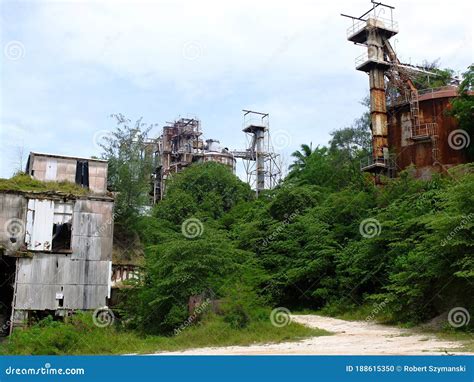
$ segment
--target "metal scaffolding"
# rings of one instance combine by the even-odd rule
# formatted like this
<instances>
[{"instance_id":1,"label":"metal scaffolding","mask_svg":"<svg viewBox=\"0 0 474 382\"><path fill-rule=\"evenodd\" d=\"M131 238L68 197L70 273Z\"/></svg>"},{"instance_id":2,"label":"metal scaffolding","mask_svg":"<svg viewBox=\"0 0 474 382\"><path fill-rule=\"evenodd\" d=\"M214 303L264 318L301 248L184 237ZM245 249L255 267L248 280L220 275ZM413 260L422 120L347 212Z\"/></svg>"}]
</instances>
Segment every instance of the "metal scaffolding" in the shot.
<instances>
[{"instance_id":1,"label":"metal scaffolding","mask_svg":"<svg viewBox=\"0 0 474 382\"><path fill-rule=\"evenodd\" d=\"M394 7L372 0L372 8L361 16L357 17L340 14L351 19L352 23L347 30L347 39L355 44L367 47L367 51L356 59L356 69L368 73L369 77L370 92L372 144L372 157L360 168L364 171L373 172L378 180L380 174L392 176L395 170L394 162L390 159L388 139L387 95L394 96L389 92L395 88L409 105L411 121L411 138L413 142L431 140L433 162L438 161L438 135L436 121L427 121L421 123L419 111L418 91L411 79L413 71L424 71L416 67L400 63L389 39L398 33L398 24L393 18ZM388 12L390 17L380 17Z\"/></svg>"},{"instance_id":2,"label":"metal scaffolding","mask_svg":"<svg viewBox=\"0 0 474 382\"><path fill-rule=\"evenodd\" d=\"M274 188L281 181L281 170L280 155L275 152L271 140L269 125L269 114L250 110L243 110L243 131L246 135L246 149L243 151L236 150L232 151L233 157L242 159L246 173L247 181L258 196L261 191Z\"/></svg>"}]
</instances>

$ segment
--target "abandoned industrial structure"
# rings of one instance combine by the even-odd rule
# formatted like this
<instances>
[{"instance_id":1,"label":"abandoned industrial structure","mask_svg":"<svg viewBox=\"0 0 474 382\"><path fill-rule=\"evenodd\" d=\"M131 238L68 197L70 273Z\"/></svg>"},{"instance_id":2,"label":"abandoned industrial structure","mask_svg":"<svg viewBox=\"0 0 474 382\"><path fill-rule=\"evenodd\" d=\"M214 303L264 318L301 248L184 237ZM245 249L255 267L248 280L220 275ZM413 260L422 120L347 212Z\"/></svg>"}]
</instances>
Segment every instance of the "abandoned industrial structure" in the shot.
<instances>
[{"instance_id":1,"label":"abandoned industrial structure","mask_svg":"<svg viewBox=\"0 0 474 382\"><path fill-rule=\"evenodd\" d=\"M198 162L213 161L221 163L229 167L233 173L235 170L235 159L227 148L221 148L217 140L209 139L204 142L202 138L201 123L198 119L192 118L180 118L178 121L171 122L164 126L162 135L155 140L155 151L156 167L153 191L153 201L162 200L165 190L165 183L172 173L176 173L193 163Z\"/></svg>"},{"instance_id":2,"label":"abandoned industrial structure","mask_svg":"<svg viewBox=\"0 0 474 382\"><path fill-rule=\"evenodd\" d=\"M112 289L127 279L138 277L138 268L133 264L112 264L114 221L114 199L107 189L108 164L106 160L37 153L33 152L29 155L26 172L32 178L42 182L67 182L77 184L85 192L73 193L60 191L0 190L0 332L9 332L13 326L23 325L34 312L48 312L63 316L75 310L91 310L107 306L110 302ZM393 18L393 7L372 0L372 8L359 17L344 15L353 21L347 32L347 40L364 47L368 50L356 60L356 69L369 75L372 143L372 155L361 164L361 170L374 174L376 182L381 182L381 176L395 177L397 172L413 165L418 177L429 178L433 172L442 172L451 167L467 161L465 152L450 144L450 136L457 128L456 120L445 113L451 100L459 95L456 84L436 89L417 90L413 80L413 73L422 70L400 62L389 40L398 33L398 24ZM222 164L235 174L238 159L242 160L248 183L257 193L274 187L281 181L281 165L279 156L275 151L270 137L269 114L243 109L243 131L246 137L246 147L238 149L223 148L216 139L204 139L200 120L196 118L180 118L165 125L160 136L147 142L146 150L154 156L151 194L153 203L160 201L166 194L166 183L172 176L194 163L211 161ZM390 18L381 18L381 14L390 14Z\"/></svg>"},{"instance_id":3,"label":"abandoned industrial structure","mask_svg":"<svg viewBox=\"0 0 474 382\"><path fill-rule=\"evenodd\" d=\"M269 114L247 110L243 110L243 131L246 135L247 143L245 150L230 150L226 147L222 148L218 140L208 139L204 141L202 137L201 122L195 118L181 118L164 126L162 134L155 140L151 140L150 144L154 146L155 168L152 195L155 203L164 197L166 180L173 174L182 170L193 163L211 161L223 164L235 173L237 159L243 160L248 183L254 188L257 194L264 189L270 189L277 185L281 177L281 166L279 162L279 155L275 153L271 143L269 123Z\"/></svg>"},{"instance_id":4,"label":"abandoned industrial structure","mask_svg":"<svg viewBox=\"0 0 474 382\"><path fill-rule=\"evenodd\" d=\"M23 323L36 311L45 311L60 315L76 310L90 310L106 306L111 290L114 198L107 192L107 161L36 153L31 153L28 160L26 171L34 180L59 182L66 181L80 185L86 192L74 194L57 191L0 191L0 243L1 311L3 332Z\"/></svg>"},{"instance_id":5,"label":"abandoned industrial structure","mask_svg":"<svg viewBox=\"0 0 474 382\"><path fill-rule=\"evenodd\" d=\"M400 62L389 40L398 33L398 24L393 17L394 7L371 0L373 8L358 17L341 14L353 20L347 31L347 39L355 44L365 46L367 51L355 59L356 69L368 74L370 89L370 105L372 140L372 156L361 163L361 170L374 174L376 182L380 182L380 175L393 177L398 172L414 164L417 177L429 178L433 172L442 172L455 165L465 163L467 159L464 152L458 149L450 142L457 125L455 119L445 113L451 99L458 95L457 86L447 86L442 88L418 90L412 79L415 73L433 74L414 66ZM381 14L390 16L381 18Z\"/></svg>"}]
</instances>

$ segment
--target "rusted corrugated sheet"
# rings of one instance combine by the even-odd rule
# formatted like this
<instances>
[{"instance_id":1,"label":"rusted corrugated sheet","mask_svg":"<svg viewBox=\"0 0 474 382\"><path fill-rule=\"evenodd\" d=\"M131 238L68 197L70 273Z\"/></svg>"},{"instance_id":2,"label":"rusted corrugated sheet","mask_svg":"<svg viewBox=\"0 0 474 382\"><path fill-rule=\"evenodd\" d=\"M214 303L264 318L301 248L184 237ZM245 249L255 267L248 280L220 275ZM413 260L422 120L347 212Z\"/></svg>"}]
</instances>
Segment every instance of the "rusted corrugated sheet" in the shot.
<instances>
[{"instance_id":1,"label":"rusted corrugated sheet","mask_svg":"<svg viewBox=\"0 0 474 382\"><path fill-rule=\"evenodd\" d=\"M466 153L462 150L454 150L448 143L448 136L454 130L459 128L455 119L447 115L446 111L449 109L449 103L455 94L453 91L442 91L425 94L419 97L420 119L420 124L433 122L437 122L437 145L439 149L439 153L437 161L433 158L433 144L431 140L421 141L413 141L410 137L410 132L412 127L412 123L410 117L410 109L408 104L388 109L389 119L389 147L396 155L396 162L398 171L402 170L413 164L416 167L417 175L421 177L429 177L430 173L442 171L452 166L467 162ZM438 160L439 164L435 164Z\"/></svg>"}]
</instances>

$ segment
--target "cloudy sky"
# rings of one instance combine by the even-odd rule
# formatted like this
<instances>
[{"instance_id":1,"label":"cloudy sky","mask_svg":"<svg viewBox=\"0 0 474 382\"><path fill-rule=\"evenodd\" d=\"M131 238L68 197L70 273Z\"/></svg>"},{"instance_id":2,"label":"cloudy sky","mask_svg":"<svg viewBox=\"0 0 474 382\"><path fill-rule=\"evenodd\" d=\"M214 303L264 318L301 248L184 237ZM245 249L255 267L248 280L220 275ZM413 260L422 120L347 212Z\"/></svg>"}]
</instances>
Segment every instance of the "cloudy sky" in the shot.
<instances>
[{"instance_id":1,"label":"cloudy sky","mask_svg":"<svg viewBox=\"0 0 474 382\"><path fill-rule=\"evenodd\" d=\"M368 91L367 75L354 69L354 59L364 51L346 40L346 29L350 20L340 17L340 12L359 16L370 7L370 0L325 1L303 0L282 1L272 0L207 1L67 0L45 1L0 0L1 12L0 26L2 48L0 81L0 177L8 177L19 162L19 151L34 151L83 156L100 155L93 138L101 132L115 128L109 114L121 112L133 120L143 116L145 122L162 124L182 116L196 116L201 119L205 137L219 139L226 147L238 149L245 147L241 109L248 108L270 113L270 129L287 161L290 153L302 143L326 144L331 131L348 125L363 112L359 102ZM392 41L402 61L414 63L439 59L442 67L450 67L462 73L473 60L473 1L418 1L390 0L401 32Z\"/></svg>"}]
</instances>

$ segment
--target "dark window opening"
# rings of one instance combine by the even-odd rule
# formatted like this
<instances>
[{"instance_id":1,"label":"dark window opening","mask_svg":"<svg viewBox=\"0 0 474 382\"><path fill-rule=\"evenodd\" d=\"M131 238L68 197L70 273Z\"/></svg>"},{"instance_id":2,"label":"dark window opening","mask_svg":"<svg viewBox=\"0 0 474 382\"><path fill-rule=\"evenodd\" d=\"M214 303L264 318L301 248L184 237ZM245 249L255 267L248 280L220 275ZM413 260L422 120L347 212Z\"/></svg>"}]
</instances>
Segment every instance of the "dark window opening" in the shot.
<instances>
[{"instance_id":1,"label":"dark window opening","mask_svg":"<svg viewBox=\"0 0 474 382\"><path fill-rule=\"evenodd\" d=\"M88 161L83 160L79 160L77 161L75 182L80 185L84 187L89 187L89 176Z\"/></svg>"},{"instance_id":2,"label":"dark window opening","mask_svg":"<svg viewBox=\"0 0 474 382\"><path fill-rule=\"evenodd\" d=\"M71 248L71 235L72 231L71 223L66 223L62 224L53 224L52 252L68 252Z\"/></svg>"}]
</instances>

